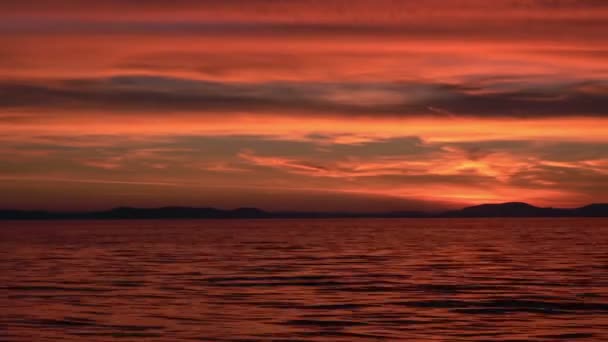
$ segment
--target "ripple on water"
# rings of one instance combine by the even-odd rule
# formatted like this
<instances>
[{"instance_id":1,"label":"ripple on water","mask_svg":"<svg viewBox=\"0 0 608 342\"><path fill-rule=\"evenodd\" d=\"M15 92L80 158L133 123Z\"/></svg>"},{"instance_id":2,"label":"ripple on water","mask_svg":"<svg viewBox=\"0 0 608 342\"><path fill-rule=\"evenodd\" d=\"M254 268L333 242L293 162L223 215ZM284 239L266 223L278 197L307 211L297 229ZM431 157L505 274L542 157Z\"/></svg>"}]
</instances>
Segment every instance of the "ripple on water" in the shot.
<instances>
[{"instance_id":1,"label":"ripple on water","mask_svg":"<svg viewBox=\"0 0 608 342\"><path fill-rule=\"evenodd\" d=\"M606 270L608 243L608 220L553 219L515 220L294 220L69 222L21 222L0 230L0 291L9 295L0 296L0 328L0 340L9 342L40 341L275 341L489 341L608 341L608 274Z\"/></svg>"}]
</instances>

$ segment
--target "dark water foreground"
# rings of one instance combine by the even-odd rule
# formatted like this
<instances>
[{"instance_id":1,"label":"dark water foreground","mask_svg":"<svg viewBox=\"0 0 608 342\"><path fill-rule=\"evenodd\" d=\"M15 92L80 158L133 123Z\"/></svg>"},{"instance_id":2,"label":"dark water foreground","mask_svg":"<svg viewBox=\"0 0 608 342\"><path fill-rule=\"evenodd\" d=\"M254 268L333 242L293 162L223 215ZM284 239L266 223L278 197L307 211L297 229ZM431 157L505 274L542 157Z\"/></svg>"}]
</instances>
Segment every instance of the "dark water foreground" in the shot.
<instances>
[{"instance_id":1,"label":"dark water foreground","mask_svg":"<svg viewBox=\"0 0 608 342\"><path fill-rule=\"evenodd\" d=\"M608 219L464 219L386 220L121 221L37 222L0 222L0 341L435 341L608 341Z\"/></svg>"}]
</instances>

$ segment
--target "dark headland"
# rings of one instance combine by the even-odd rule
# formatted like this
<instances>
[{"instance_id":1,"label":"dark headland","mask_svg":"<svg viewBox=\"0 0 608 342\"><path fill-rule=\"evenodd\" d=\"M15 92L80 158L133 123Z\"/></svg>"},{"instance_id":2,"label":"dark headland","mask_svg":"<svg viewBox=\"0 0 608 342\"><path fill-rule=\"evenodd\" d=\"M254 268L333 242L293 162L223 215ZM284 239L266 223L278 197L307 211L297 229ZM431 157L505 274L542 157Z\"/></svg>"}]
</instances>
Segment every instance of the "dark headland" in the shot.
<instances>
[{"instance_id":1,"label":"dark headland","mask_svg":"<svg viewBox=\"0 0 608 342\"><path fill-rule=\"evenodd\" d=\"M418 211L405 211L368 213L346 212L273 212L265 211L255 208L241 208L230 210L211 208L177 207L145 208L120 207L105 211L79 212L60 212L13 210L0 210L0 220L43 220L66 219L243 219L266 218L449 218L534 217L608 217L608 203L602 204L592 204L577 208L545 208L519 202L510 202L498 204L486 204L468 207L458 210L431 213Z\"/></svg>"}]
</instances>

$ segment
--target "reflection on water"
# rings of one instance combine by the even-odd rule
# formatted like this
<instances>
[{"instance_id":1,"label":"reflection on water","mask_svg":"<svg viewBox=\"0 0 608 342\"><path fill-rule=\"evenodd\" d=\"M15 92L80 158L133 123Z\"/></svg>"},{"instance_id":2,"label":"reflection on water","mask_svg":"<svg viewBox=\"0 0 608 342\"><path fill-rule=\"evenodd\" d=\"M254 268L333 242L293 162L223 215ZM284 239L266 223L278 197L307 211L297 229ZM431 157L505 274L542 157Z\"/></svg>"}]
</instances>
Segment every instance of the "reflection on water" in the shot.
<instances>
[{"instance_id":1,"label":"reflection on water","mask_svg":"<svg viewBox=\"0 0 608 342\"><path fill-rule=\"evenodd\" d=\"M0 236L0 341L383 341L608 341L608 220L594 219L462 219L457 220L429 219L425 220L292 220L65 222L2 222Z\"/></svg>"}]
</instances>

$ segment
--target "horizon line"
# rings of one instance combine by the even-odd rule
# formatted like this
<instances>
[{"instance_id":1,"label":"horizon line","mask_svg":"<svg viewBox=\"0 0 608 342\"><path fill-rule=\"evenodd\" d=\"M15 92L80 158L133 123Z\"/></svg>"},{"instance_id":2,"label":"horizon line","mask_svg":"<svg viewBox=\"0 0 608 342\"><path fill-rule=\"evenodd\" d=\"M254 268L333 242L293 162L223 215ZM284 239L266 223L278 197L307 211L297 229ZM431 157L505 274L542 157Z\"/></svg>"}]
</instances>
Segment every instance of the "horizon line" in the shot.
<instances>
[{"instance_id":1,"label":"horizon line","mask_svg":"<svg viewBox=\"0 0 608 342\"><path fill-rule=\"evenodd\" d=\"M243 207L231 209L221 209L210 207L169 206L149 208L122 206L104 210L72 212L68 211L26 210L14 209L0 209L0 220L42 220L71 219L211 219L243 219L266 218L381 218L462 218L486 217L490 218L507 217L608 217L608 203L591 203L584 206L572 208L539 207L523 202L505 202L501 203L488 203L465 207L458 209L430 211L408 210L398 210L379 212L345 211L268 211L254 207Z\"/></svg>"}]
</instances>

